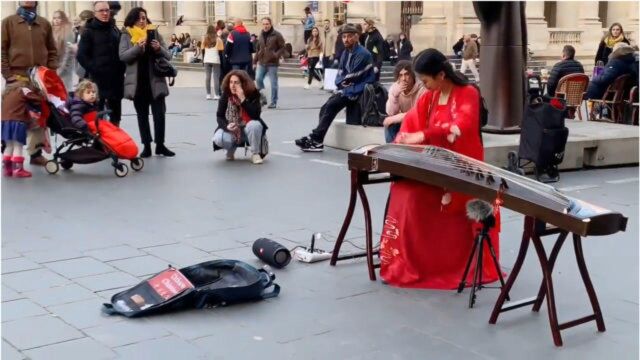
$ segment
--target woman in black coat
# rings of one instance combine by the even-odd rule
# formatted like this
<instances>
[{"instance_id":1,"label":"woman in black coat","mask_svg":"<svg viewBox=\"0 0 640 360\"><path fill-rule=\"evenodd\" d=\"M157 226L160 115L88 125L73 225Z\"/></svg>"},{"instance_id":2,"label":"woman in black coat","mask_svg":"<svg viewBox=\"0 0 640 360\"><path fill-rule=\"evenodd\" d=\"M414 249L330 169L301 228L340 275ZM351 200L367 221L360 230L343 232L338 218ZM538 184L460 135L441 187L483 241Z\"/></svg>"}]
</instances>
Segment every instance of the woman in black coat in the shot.
<instances>
[{"instance_id":1,"label":"woman in black coat","mask_svg":"<svg viewBox=\"0 0 640 360\"><path fill-rule=\"evenodd\" d=\"M406 38L406 34L402 33L400 33L399 38L399 40L397 44L398 54L398 61L403 60L409 60L409 62L412 58L411 54L413 50L413 47L409 39Z\"/></svg>"},{"instance_id":2,"label":"woman in black coat","mask_svg":"<svg viewBox=\"0 0 640 360\"><path fill-rule=\"evenodd\" d=\"M630 44L629 40L625 36L621 24L615 23L610 26L608 34L602 38L597 51L595 59L595 64L597 65L599 61L606 65L609 59L609 56L612 52L614 46L618 43L623 43Z\"/></svg>"},{"instance_id":3,"label":"woman in black coat","mask_svg":"<svg viewBox=\"0 0 640 360\"><path fill-rule=\"evenodd\" d=\"M264 155L263 144L267 127L261 118L261 111L260 94L255 87L254 82L244 70L232 70L225 77L222 84L222 96L218 103L217 118L218 126L214 133L213 140L214 151L220 149L227 149L226 160L234 160L236 148L247 143L252 153L251 161L255 164L262 164Z\"/></svg>"}]
</instances>

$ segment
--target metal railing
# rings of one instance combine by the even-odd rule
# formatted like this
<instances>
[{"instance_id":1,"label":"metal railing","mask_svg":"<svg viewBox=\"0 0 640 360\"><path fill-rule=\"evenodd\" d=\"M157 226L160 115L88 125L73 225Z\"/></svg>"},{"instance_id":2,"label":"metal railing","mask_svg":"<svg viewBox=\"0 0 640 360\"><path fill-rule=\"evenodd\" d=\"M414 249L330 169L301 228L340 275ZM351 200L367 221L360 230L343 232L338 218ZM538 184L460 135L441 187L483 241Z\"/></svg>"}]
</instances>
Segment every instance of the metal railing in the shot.
<instances>
[{"instance_id":1,"label":"metal railing","mask_svg":"<svg viewBox=\"0 0 640 360\"><path fill-rule=\"evenodd\" d=\"M548 28L549 36L549 45L566 45L581 44L582 30L571 30L555 28Z\"/></svg>"}]
</instances>

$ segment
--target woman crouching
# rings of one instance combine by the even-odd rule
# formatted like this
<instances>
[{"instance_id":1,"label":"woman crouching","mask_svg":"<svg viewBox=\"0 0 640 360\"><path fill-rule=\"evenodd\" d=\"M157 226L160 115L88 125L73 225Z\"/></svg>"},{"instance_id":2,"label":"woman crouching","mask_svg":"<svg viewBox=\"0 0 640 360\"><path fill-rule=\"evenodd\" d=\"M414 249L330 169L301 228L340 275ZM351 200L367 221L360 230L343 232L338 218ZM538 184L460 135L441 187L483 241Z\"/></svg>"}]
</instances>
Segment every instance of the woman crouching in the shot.
<instances>
[{"instance_id":1,"label":"woman crouching","mask_svg":"<svg viewBox=\"0 0 640 360\"><path fill-rule=\"evenodd\" d=\"M227 150L226 160L234 160L234 152L239 146L248 145L252 153L251 159L254 164L261 164L263 160L261 154L265 155L262 147L267 127L261 118L261 107L259 93L249 75L244 70L233 70L226 75L222 84L222 96L218 104L217 117L218 127L213 135L214 151L222 148Z\"/></svg>"}]
</instances>

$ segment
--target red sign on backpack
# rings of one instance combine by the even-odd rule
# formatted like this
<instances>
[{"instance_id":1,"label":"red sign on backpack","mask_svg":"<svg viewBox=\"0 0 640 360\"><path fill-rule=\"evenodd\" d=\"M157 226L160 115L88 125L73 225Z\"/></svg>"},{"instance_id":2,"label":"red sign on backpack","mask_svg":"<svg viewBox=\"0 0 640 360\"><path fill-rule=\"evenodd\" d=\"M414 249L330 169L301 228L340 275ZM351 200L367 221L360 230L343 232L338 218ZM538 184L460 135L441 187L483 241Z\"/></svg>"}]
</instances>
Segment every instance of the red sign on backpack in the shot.
<instances>
[{"instance_id":1,"label":"red sign on backpack","mask_svg":"<svg viewBox=\"0 0 640 360\"><path fill-rule=\"evenodd\" d=\"M170 268L148 280L148 282L156 293L165 300L167 300L174 297L188 289L194 288L194 286L181 272L174 268Z\"/></svg>"}]
</instances>

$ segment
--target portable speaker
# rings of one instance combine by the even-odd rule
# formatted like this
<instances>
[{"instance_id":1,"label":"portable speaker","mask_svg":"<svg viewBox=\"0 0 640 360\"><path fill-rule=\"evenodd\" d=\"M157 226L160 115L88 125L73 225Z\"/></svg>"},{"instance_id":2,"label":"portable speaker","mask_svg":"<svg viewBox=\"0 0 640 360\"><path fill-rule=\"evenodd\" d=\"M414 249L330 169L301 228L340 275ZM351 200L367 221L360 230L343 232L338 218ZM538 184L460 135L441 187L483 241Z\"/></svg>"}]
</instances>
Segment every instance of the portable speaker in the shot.
<instances>
[{"instance_id":1,"label":"portable speaker","mask_svg":"<svg viewBox=\"0 0 640 360\"><path fill-rule=\"evenodd\" d=\"M291 255L289 250L280 244L272 240L265 238L260 238L255 241L252 248L255 255L264 262L277 268L283 268L291 261Z\"/></svg>"}]
</instances>

